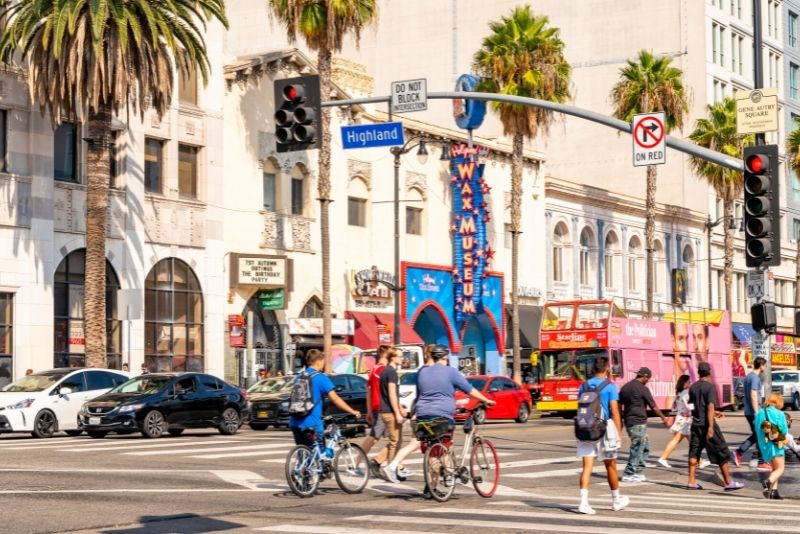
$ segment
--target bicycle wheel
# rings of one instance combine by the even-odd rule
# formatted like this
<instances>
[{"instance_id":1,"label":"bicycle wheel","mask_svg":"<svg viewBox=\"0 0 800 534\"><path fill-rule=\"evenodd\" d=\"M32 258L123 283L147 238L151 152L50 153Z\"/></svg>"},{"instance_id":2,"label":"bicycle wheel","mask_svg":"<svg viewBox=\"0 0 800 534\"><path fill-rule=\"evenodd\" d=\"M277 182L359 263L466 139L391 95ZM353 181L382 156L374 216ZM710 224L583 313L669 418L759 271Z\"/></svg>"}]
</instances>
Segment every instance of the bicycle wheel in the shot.
<instances>
[{"instance_id":1,"label":"bicycle wheel","mask_svg":"<svg viewBox=\"0 0 800 534\"><path fill-rule=\"evenodd\" d=\"M481 438L474 440L470 463L470 475L474 488L479 495L486 498L493 496L497 488L499 481L500 471L498 457L496 450L492 443L488 440Z\"/></svg>"},{"instance_id":2,"label":"bicycle wheel","mask_svg":"<svg viewBox=\"0 0 800 534\"><path fill-rule=\"evenodd\" d=\"M369 472L367 455L361 447L357 445L346 443L340 448L336 452L333 463L333 468L336 481L339 487L348 494L354 494L362 492L366 485L369 479Z\"/></svg>"},{"instance_id":3,"label":"bicycle wheel","mask_svg":"<svg viewBox=\"0 0 800 534\"><path fill-rule=\"evenodd\" d=\"M287 457L285 465L285 473L287 482L292 492L299 497L304 498L313 496L317 489L320 481L320 471L317 464L319 462L314 461L314 453L310 448L304 445L297 445L292 449Z\"/></svg>"},{"instance_id":4,"label":"bicycle wheel","mask_svg":"<svg viewBox=\"0 0 800 534\"><path fill-rule=\"evenodd\" d=\"M433 498L440 502L445 502L451 497L455 489L455 463L454 456L450 449L441 443L437 442L429 446L424 457L424 477L427 485Z\"/></svg>"}]
</instances>

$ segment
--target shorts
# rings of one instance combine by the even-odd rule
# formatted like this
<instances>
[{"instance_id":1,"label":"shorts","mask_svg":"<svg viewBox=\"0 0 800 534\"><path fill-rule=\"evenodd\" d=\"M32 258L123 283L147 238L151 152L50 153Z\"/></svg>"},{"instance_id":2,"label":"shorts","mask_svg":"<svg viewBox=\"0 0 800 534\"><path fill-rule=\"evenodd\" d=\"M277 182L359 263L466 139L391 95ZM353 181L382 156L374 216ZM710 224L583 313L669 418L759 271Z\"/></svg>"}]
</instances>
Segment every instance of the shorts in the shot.
<instances>
[{"instance_id":1,"label":"shorts","mask_svg":"<svg viewBox=\"0 0 800 534\"><path fill-rule=\"evenodd\" d=\"M710 463L720 466L727 464L730 460L731 454L726 441L718 425L714 422L714 429L712 439L707 439L707 428L692 425L689 449L689 459L694 458L700 460L703 449L707 451Z\"/></svg>"},{"instance_id":2,"label":"shorts","mask_svg":"<svg viewBox=\"0 0 800 534\"><path fill-rule=\"evenodd\" d=\"M681 415L677 415L673 424L669 429L674 433L679 433L684 436L689 437L691 433L692 416L687 417Z\"/></svg>"},{"instance_id":3,"label":"shorts","mask_svg":"<svg viewBox=\"0 0 800 534\"><path fill-rule=\"evenodd\" d=\"M604 440L602 438L596 441L578 441L577 446L577 451L576 456L579 458L589 457L590 458L599 458L603 460L616 460L618 455L618 450L610 450L606 451L604 448Z\"/></svg>"},{"instance_id":4,"label":"shorts","mask_svg":"<svg viewBox=\"0 0 800 534\"><path fill-rule=\"evenodd\" d=\"M377 440L386 437L387 430L382 418L378 412L373 412L373 424L370 430L370 437Z\"/></svg>"}]
</instances>

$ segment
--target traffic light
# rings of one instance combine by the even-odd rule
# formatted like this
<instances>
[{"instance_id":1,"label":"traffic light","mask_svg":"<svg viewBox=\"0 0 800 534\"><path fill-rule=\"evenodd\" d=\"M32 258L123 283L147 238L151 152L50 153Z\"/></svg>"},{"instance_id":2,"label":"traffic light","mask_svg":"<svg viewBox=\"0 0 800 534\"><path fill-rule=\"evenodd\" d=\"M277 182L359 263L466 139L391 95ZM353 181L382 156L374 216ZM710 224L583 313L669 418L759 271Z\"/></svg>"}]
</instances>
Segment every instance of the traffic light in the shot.
<instances>
[{"instance_id":1,"label":"traffic light","mask_svg":"<svg viewBox=\"0 0 800 534\"><path fill-rule=\"evenodd\" d=\"M770 302L762 302L751 305L751 320L752 328L757 332L763 330L769 333L775 333L777 329L777 322L776 307L774 303Z\"/></svg>"},{"instance_id":2,"label":"traffic light","mask_svg":"<svg viewBox=\"0 0 800 534\"><path fill-rule=\"evenodd\" d=\"M744 151L744 213L746 265L750 267L769 266L778 266L781 260L780 246L779 165L777 145L746 147Z\"/></svg>"},{"instance_id":3,"label":"traffic light","mask_svg":"<svg viewBox=\"0 0 800 534\"><path fill-rule=\"evenodd\" d=\"M320 126L321 106L319 77L314 75L285 79L274 80L275 120L275 129L277 152L284 152L317 148L321 130Z\"/></svg>"}]
</instances>

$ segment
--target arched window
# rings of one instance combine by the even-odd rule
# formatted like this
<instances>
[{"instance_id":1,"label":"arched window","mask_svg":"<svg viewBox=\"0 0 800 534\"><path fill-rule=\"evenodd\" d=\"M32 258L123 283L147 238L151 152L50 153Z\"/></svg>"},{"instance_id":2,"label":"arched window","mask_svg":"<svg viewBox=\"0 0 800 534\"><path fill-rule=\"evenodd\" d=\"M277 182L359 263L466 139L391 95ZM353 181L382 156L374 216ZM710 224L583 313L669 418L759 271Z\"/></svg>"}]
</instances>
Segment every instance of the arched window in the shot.
<instances>
[{"instance_id":1,"label":"arched window","mask_svg":"<svg viewBox=\"0 0 800 534\"><path fill-rule=\"evenodd\" d=\"M323 318L323 305L321 301L316 297L311 297L306 303L303 308L300 314L300 318Z\"/></svg>"},{"instance_id":2,"label":"arched window","mask_svg":"<svg viewBox=\"0 0 800 534\"><path fill-rule=\"evenodd\" d=\"M72 252L61 261L54 275L54 332L55 336L54 357L54 367L80 367L85 366L84 301L85 265L85 249L80 249ZM110 263L106 259L106 295L107 367L121 369L121 350L122 344L120 323L117 312L117 292L120 288L119 280Z\"/></svg>"},{"instance_id":3,"label":"arched window","mask_svg":"<svg viewBox=\"0 0 800 534\"><path fill-rule=\"evenodd\" d=\"M150 271L145 281L145 362L151 371L200 371L204 370L203 353L204 326L203 295L198 279L189 265L177 258L167 258L158 262Z\"/></svg>"},{"instance_id":4,"label":"arched window","mask_svg":"<svg viewBox=\"0 0 800 534\"><path fill-rule=\"evenodd\" d=\"M412 188L407 192L406 213L406 233L412 235L422 235L423 227L423 215L424 199L420 190L416 188Z\"/></svg>"},{"instance_id":5,"label":"arched window","mask_svg":"<svg viewBox=\"0 0 800 534\"><path fill-rule=\"evenodd\" d=\"M662 294L666 286L665 282L666 278L666 266L664 249L662 243L657 240L654 243L653 259L654 263L653 293L660 295Z\"/></svg>"},{"instance_id":6,"label":"arched window","mask_svg":"<svg viewBox=\"0 0 800 534\"><path fill-rule=\"evenodd\" d=\"M368 205L369 191L366 182L359 177L355 177L350 180L348 187L348 226L366 227L368 223Z\"/></svg>"},{"instance_id":7,"label":"arched window","mask_svg":"<svg viewBox=\"0 0 800 534\"><path fill-rule=\"evenodd\" d=\"M639 270L639 266L641 263L642 248L640 239L636 236L634 236L629 240L628 253L628 291L639 291L641 288L641 283Z\"/></svg>"},{"instance_id":8,"label":"arched window","mask_svg":"<svg viewBox=\"0 0 800 534\"><path fill-rule=\"evenodd\" d=\"M686 272L686 297L688 302L694 301L696 274L696 270L695 255L693 249L688 245L683 248L682 257L683 265Z\"/></svg>"},{"instance_id":9,"label":"arched window","mask_svg":"<svg viewBox=\"0 0 800 534\"><path fill-rule=\"evenodd\" d=\"M580 285L592 285L594 279L592 265L592 257L591 252L595 245L595 240L594 235L591 229L587 227L582 230L580 237L580 255L579 259L580 269Z\"/></svg>"},{"instance_id":10,"label":"arched window","mask_svg":"<svg viewBox=\"0 0 800 534\"><path fill-rule=\"evenodd\" d=\"M309 216L308 209L308 203L306 199L307 194L306 190L307 186L306 174L303 167L299 165L293 169L291 176L290 197L290 206L292 215L305 216Z\"/></svg>"},{"instance_id":11,"label":"arched window","mask_svg":"<svg viewBox=\"0 0 800 534\"><path fill-rule=\"evenodd\" d=\"M552 255L553 273L553 281L558 282L563 282L565 279L565 255L564 248L568 241L568 231L566 227L563 223L558 223L555 228L553 235Z\"/></svg>"},{"instance_id":12,"label":"arched window","mask_svg":"<svg viewBox=\"0 0 800 534\"><path fill-rule=\"evenodd\" d=\"M616 272L615 265L616 261L615 256L619 256L619 241L616 234L612 231L607 234L605 239L604 256L604 283L605 287L611 289L615 288Z\"/></svg>"}]
</instances>

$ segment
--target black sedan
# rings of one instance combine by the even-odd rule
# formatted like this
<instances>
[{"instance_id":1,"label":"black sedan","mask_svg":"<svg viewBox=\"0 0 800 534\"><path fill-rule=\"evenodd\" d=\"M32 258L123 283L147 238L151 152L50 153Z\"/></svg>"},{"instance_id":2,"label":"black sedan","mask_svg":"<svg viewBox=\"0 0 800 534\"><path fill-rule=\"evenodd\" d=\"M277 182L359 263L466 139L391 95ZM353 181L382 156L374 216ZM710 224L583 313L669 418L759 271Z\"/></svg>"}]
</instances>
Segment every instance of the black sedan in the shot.
<instances>
[{"instance_id":1,"label":"black sedan","mask_svg":"<svg viewBox=\"0 0 800 534\"><path fill-rule=\"evenodd\" d=\"M289 418L288 408L293 382L293 377L287 377L286 382L276 390L261 393L250 390L249 399L251 405L250 416L250 427L255 430L263 430L271 425L277 428L288 426ZM362 413L361 419L355 422L355 426L365 426L366 402L366 389L367 381L363 377L353 374L330 374L329 377L333 383L337 394L352 407ZM345 414L326 398L324 404L324 414L336 416ZM341 420L346 426L346 417Z\"/></svg>"},{"instance_id":2,"label":"black sedan","mask_svg":"<svg viewBox=\"0 0 800 534\"><path fill-rule=\"evenodd\" d=\"M211 375L193 373L158 373L141 375L122 384L84 404L78 415L78 425L92 437L101 438L110 432L125 434L140 431L146 438L157 438L166 433L177 437L187 428L217 428L221 434L229 435L237 432L241 424L249 416L245 392Z\"/></svg>"}]
</instances>

